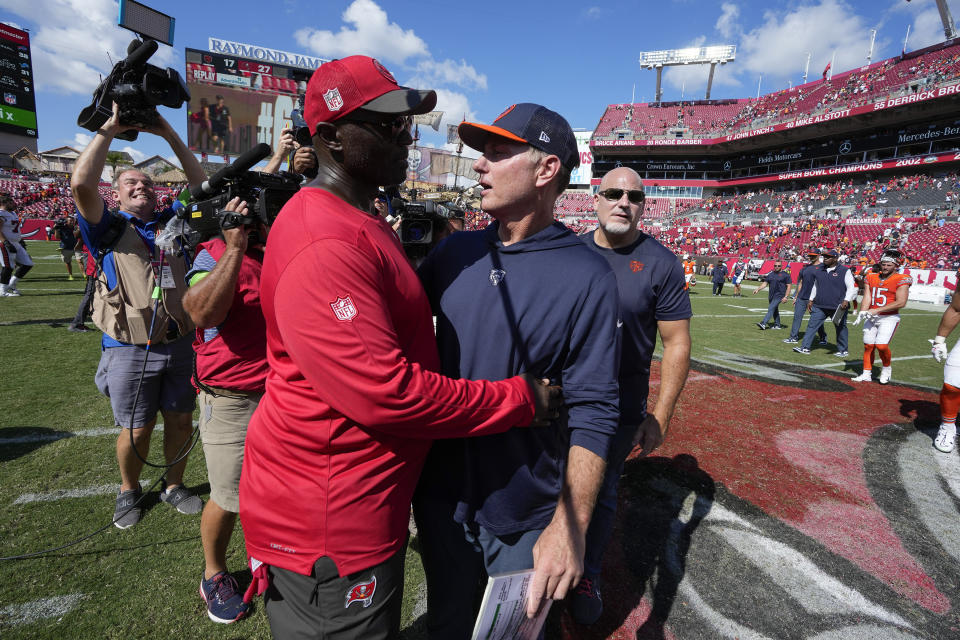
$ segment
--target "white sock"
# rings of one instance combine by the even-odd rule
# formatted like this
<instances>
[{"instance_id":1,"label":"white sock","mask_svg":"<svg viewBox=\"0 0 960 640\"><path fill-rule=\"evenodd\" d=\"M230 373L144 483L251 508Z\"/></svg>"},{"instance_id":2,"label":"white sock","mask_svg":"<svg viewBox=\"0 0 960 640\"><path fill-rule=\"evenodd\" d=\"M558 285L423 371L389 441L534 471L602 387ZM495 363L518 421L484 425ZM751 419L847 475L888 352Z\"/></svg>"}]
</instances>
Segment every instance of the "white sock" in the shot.
<instances>
[{"instance_id":1,"label":"white sock","mask_svg":"<svg viewBox=\"0 0 960 640\"><path fill-rule=\"evenodd\" d=\"M14 289L19 278L16 276L11 276L8 286L8 289Z\"/></svg>"},{"instance_id":2,"label":"white sock","mask_svg":"<svg viewBox=\"0 0 960 640\"><path fill-rule=\"evenodd\" d=\"M886 367L882 367L881 372L882 375L888 375L888 376L892 374L892 366L888 366Z\"/></svg>"}]
</instances>

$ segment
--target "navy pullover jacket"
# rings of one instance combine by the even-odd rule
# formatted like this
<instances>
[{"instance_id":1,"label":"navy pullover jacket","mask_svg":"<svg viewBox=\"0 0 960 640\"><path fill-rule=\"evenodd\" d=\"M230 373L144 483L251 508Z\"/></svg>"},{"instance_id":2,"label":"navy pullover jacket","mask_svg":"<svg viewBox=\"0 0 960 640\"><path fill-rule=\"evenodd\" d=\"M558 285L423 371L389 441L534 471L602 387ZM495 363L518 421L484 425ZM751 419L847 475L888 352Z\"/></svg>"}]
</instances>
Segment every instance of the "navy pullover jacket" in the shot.
<instances>
[{"instance_id":1,"label":"navy pullover jacket","mask_svg":"<svg viewBox=\"0 0 960 640\"><path fill-rule=\"evenodd\" d=\"M439 246L420 267L420 275L437 319L437 334L443 374L456 378L499 380L527 372L561 385L567 409L561 420L546 428L516 428L498 435L434 442L418 490L456 502L456 521L479 524L497 536L546 527L552 517L562 485L569 446L579 445L606 459L609 443L617 428L619 408L618 375L620 350L619 309L616 278L605 260L584 245L576 235L558 222L532 236L505 247L498 238L499 224L495 221L484 231L455 233Z\"/></svg>"}]
</instances>

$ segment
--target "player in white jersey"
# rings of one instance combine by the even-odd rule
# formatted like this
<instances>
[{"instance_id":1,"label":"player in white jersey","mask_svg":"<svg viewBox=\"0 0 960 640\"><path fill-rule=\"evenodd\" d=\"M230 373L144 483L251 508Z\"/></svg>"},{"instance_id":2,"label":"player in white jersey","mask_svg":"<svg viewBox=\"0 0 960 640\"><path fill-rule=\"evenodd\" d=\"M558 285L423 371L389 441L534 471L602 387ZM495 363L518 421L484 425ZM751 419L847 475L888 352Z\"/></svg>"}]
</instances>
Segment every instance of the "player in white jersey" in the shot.
<instances>
[{"instance_id":1,"label":"player in white jersey","mask_svg":"<svg viewBox=\"0 0 960 640\"><path fill-rule=\"evenodd\" d=\"M32 268L33 263L22 241L20 230L20 220L15 211L17 207L15 200L6 193L0 192L0 297L13 297L21 295L16 286L17 282Z\"/></svg>"}]
</instances>

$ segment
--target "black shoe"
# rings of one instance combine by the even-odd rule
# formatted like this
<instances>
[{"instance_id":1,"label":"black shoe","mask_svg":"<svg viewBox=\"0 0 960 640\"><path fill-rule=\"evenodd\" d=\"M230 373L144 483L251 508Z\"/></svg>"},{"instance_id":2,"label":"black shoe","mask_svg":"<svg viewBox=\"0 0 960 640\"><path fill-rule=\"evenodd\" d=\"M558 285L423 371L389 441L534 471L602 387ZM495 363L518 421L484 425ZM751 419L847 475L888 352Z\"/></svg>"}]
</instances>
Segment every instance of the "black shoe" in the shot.
<instances>
[{"instance_id":1,"label":"black shoe","mask_svg":"<svg viewBox=\"0 0 960 640\"><path fill-rule=\"evenodd\" d=\"M73 332L88 332L91 330L83 324L77 325L72 324L68 326L68 331Z\"/></svg>"},{"instance_id":2,"label":"black shoe","mask_svg":"<svg viewBox=\"0 0 960 640\"><path fill-rule=\"evenodd\" d=\"M766 330L767 328L768 327L764 324L760 322L759 322L755 324L757 325L760 330Z\"/></svg>"}]
</instances>

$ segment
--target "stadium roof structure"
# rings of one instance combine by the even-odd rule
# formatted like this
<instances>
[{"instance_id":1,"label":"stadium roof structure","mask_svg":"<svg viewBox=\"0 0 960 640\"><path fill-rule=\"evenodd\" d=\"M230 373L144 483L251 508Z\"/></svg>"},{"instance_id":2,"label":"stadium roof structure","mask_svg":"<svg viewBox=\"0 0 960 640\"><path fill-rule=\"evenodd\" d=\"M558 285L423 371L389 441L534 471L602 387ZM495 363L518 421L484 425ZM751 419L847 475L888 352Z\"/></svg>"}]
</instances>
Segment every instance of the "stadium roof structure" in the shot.
<instances>
[{"instance_id":1,"label":"stadium roof structure","mask_svg":"<svg viewBox=\"0 0 960 640\"><path fill-rule=\"evenodd\" d=\"M709 100L716 65L734 61L736 54L736 45L713 45L700 47L642 52L638 61L642 67L649 69L656 69L657 73L655 102L660 102L662 93L661 84L663 67L693 64L710 64L710 68L705 99Z\"/></svg>"}]
</instances>

